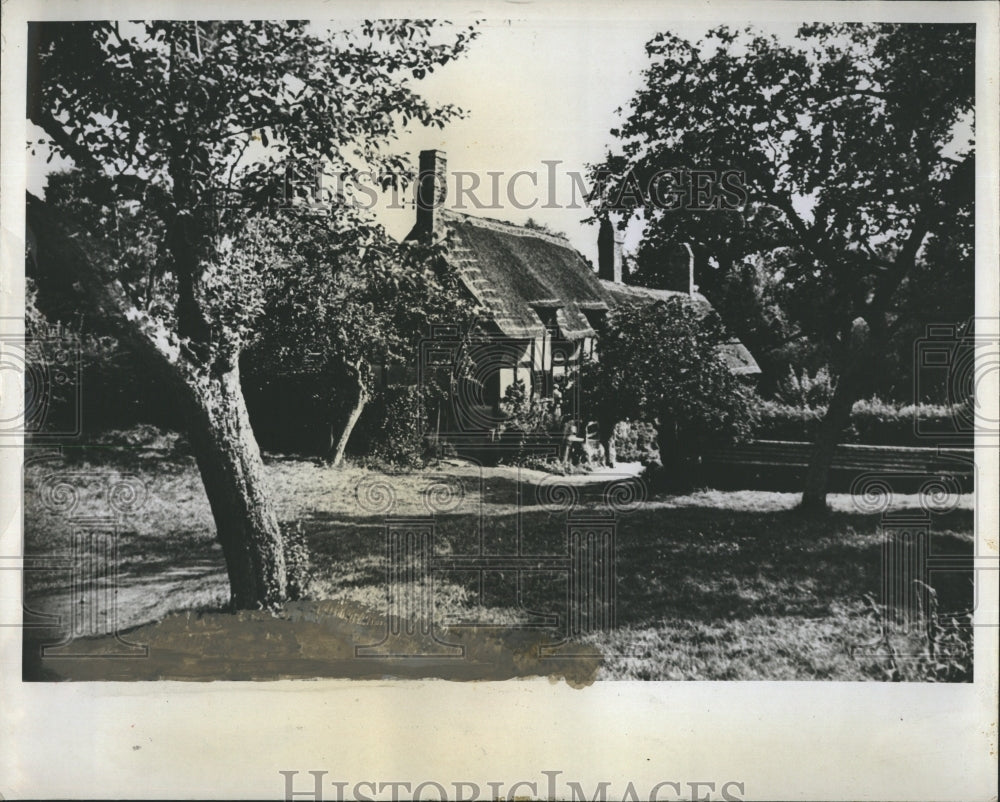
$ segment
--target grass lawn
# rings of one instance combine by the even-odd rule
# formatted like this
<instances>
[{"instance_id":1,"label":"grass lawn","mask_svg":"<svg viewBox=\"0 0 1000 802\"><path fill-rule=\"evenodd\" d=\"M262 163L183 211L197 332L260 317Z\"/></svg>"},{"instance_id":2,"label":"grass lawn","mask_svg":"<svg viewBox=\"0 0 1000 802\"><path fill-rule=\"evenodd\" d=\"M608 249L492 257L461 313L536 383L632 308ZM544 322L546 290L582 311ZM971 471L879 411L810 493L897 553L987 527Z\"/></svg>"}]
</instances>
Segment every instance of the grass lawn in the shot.
<instances>
[{"instance_id":1,"label":"grass lawn","mask_svg":"<svg viewBox=\"0 0 1000 802\"><path fill-rule=\"evenodd\" d=\"M932 640L923 627L881 632L871 599L880 600L883 541L879 514L861 514L847 495L832 496L833 513L819 520L795 513L796 493L713 490L641 500L616 516L616 600L614 628L579 635L553 657L542 659L537 646L555 642L565 624L568 575L543 558L566 550L566 513L552 482L569 482L577 511L598 512L604 505L600 490L611 477L555 477L533 470L451 464L393 476L354 467L335 470L306 460L272 457L265 460L280 520L302 529L313 555L309 595L280 613L226 613L227 579L200 479L191 458L169 453L141 454L120 449L74 456L29 459L25 469L25 554L50 561L71 556L78 522L118 515L117 626L124 640L149 646L147 660L89 660L51 654L40 660L39 642L59 635L54 627L26 628L25 675L28 679L176 678L181 679L346 676L430 676L480 679L553 673L581 685L596 679L831 680L938 679L971 681L971 635L950 617L972 607L971 570L935 575ZM378 642L386 627L386 546L384 516L427 516L428 492L438 501L433 555L453 564L434 573L433 618L438 639L465 647L465 658L354 660L354 646ZM26 624L44 613L61 615L63 633L75 621L80 636L65 649L116 654L107 617L81 615L94 596L71 582L67 570L26 571ZM973 549L972 496L963 496L956 509L931 515L932 552L970 561ZM477 552L498 556L518 551L518 541L528 569L520 577L503 565L480 574L457 559ZM894 498L894 510L920 513L917 496Z\"/></svg>"}]
</instances>

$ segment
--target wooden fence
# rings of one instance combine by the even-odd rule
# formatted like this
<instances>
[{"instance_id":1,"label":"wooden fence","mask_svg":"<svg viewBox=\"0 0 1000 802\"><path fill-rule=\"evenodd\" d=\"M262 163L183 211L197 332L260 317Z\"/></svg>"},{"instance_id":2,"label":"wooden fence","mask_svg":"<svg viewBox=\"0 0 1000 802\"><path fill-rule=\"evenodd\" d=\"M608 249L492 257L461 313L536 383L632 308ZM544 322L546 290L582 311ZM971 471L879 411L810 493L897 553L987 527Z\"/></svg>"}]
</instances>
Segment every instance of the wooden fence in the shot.
<instances>
[{"instance_id":1,"label":"wooden fence","mask_svg":"<svg viewBox=\"0 0 1000 802\"><path fill-rule=\"evenodd\" d=\"M963 492L971 492L974 482L973 448L928 448L842 444L837 447L831 466L831 490L848 490L855 481L867 474L881 474L900 492L916 492L931 479L947 480L961 488ZM719 487L748 487L794 491L800 490L813 448L812 443L795 441L757 440L751 442L708 451L702 455L702 480Z\"/></svg>"}]
</instances>

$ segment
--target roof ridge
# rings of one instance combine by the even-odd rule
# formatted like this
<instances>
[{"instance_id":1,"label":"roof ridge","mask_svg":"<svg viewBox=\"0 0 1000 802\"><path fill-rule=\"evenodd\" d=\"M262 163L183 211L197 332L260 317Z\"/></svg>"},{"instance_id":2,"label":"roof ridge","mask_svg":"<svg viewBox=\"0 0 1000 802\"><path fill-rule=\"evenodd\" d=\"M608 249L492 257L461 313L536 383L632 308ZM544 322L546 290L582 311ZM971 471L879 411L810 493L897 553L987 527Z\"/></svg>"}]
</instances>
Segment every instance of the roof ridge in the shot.
<instances>
[{"instance_id":1,"label":"roof ridge","mask_svg":"<svg viewBox=\"0 0 1000 802\"><path fill-rule=\"evenodd\" d=\"M445 219L450 218L457 218L483 228L497 230L521 236L533 237L561 247L565 247L577 253L566 235L560 232L548 231L528 227L507 221L486 217L480 217L449 209L443 209Z\"/></svg>"}]
</instances>

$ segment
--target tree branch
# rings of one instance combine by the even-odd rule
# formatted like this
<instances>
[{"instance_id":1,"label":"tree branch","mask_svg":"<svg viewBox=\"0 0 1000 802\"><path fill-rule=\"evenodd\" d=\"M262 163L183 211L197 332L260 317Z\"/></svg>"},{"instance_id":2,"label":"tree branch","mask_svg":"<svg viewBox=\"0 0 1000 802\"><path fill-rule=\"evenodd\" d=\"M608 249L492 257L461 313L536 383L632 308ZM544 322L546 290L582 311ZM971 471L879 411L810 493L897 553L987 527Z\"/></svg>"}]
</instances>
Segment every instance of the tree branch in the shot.
<instances>
[{"instance_id":1,"label":"tree branch","mask_svg":"<svg viewBox=\"0 0 1000 802\"><path fill-rule=\"evenodd\" d=\"M77 166L91 168L101 171L104 167L94 156L90 149L71 137L58 121L46 114L39 108L32 108L29 113L29 120L42 129L62 153L72 159Z\"/></svg>"}]
</instances>

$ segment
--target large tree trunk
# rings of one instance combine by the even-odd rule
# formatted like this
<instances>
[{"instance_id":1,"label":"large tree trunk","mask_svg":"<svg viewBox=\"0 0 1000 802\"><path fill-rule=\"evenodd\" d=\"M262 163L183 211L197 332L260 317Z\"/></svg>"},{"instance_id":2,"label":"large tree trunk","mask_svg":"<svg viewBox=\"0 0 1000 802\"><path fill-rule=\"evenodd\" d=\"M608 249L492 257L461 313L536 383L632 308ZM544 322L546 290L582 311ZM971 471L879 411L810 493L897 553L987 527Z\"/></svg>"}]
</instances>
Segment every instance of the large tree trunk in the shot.
<instances>
[{"instance_id":1,"label":"large tree trunk","mask_svg":"<svg viewBox=\"0 0 1000 802\"><path fill-rule=\"evenodd\" d=\"M888 344L889 330L887 315L891 307L893 297L906 275L913 270L917 254L927 234L929 225L937 213L924 209L917 215L909 234L893 264L882 266L866 315L855 320L852 326L849 355L821 426L807 472L800 508L807 511L825 511L828 482L833 455L842 432L849 424L853 403L860 398ZM962 174L957 170L953 178Z\"/></svg>"},{"instance_id":2,"label":"large tree trunk","mask_svg":"<svg viewBox=\"0 0 1000 802\"><path fill-rule=\"evenodd\" d=\"M831 466L834 454L843 432L849 425L853 405L860 395L859 367L855 366L847 369L839 379L826 413L821 423L806 475L800 508L806 511L825 511Z\"/></svg>"},{"instance_id":3,"label":"large tree trunk","mask_svg":"<svg viewBox=\"0 0 1000 802\"><path fill-rule=\"evenodd\" d=\"M828 509L826 504L832 460L843 432L849 425L854 402L858 400L869 386L879 355L885 352L887 340L887 329L884 314L880 311L868 320L859 318L854 321L849 337L848 349L842 370L825 416L821 422L815 445L806 474L800 509L811 512L822 512Z\"/></svg>"},{"instance_id":4,"label":"large tree trunk","mask_svg":"<svg viewBox=\"0 0 1000 802\"><path fill-rule=\"evenodd\" d=\"M331 445L329 456L330 463L335 467L339 467L342 463L348 441L368 401L368 394L363 386L359 381L355 402L351 410L338 438Z\"/></svg>"},{"instance_id":5,"label":"large tree trunk","mask_svg":"<svg viewBox=\"0 0 1000 802\"><path fill-rule=\"evenodd\" d=\"M252 431L239 379L238 360L230 367L212 372L206 380L190 388L192 400L189 427L189 437L213 514L217 535L224 553L231 590L231 603L237 609L271 608L286 601L287 583L282 534L267 489L260 452Z\"/></svg>"},{"instance_id":6,"label":"large tree trunk","mask_svg":"<svg viewBox=\"0 0 1000 802\"><path fill-rule=\"evenodd\" d=\"M83 295L83 309L93 310L114 327L122 342L132 347L161 377L162 391L172 393L182 403L188 423L188 433L209 501L227 565L233 606L243 609L276 606L286 599L286 576L282 536L267 493L260 453L249 422L235 357L225 364L215 363L206 369L198 359L188 355L175 336L154 319L141 314L105 266L102 251L82 233L74 230L64 221L55 219L42 202L29 196L27 208L29 230L35 233L27 239L36 245L35 261L39 274L72 278L74 289Z\"/></svg>"}]
</instances>

